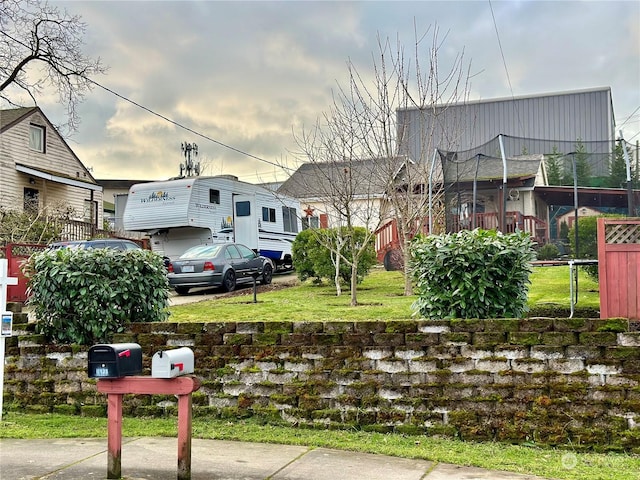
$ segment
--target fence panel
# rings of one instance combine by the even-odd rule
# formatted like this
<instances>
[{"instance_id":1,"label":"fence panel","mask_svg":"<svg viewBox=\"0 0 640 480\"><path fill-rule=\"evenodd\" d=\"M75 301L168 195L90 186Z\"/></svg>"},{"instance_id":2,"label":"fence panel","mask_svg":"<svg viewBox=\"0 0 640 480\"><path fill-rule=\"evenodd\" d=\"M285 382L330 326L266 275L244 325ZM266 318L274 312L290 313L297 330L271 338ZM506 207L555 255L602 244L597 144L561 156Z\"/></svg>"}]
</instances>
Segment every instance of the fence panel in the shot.
<instances>
[{"instance_id":1,"label":"fence panel","mask_svg":"<svg viewBox=\"0 0 640 480\"><path fill-rule=\"evenodd\" d=\"M14 302L25 302L27 298L27 279L23 273L21 268L23 263L34 253L44 250L47 245L37 244L8 244L5 248L5 254L8 261L8 272L10 276L18 278L18 284L8 286L7 291L7 301Z\"/></svg>"},{"instance_id":2,"label":"fence panel","mask_svg":"<svg viewBox=\"0 0 640 480\"><path fill-rule=\"evenodd\" d=\"M640 319L640 219L620 219L598 218L598 245L600 300L600 314L601 318L621 317L636 320Z\"/></svg>"}]
</instances>

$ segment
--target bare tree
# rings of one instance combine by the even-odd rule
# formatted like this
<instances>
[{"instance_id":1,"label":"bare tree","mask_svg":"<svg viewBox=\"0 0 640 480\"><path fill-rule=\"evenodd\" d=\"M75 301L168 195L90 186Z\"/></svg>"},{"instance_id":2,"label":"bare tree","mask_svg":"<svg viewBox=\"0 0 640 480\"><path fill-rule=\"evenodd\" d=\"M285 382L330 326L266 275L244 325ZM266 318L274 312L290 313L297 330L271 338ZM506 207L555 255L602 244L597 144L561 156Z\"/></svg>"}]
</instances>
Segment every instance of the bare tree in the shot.
<instances>
[{"instance_id":1,"label":"bare tree","mask_svg":"<svg viewBox=\"0 0 640 480\"><path fill-rule=\"evenodd\" d=\"M0 99L12 106L21 106L25 93L37 106L37 101L47 88L51 88L58 92L60 103L66 105L68 118L67 128L70 132L78 129L79 119L77 107L83 99L86 92L91 90L93 84L89 77L106 72L106 68L102 66L100 59L94 60L84 55L82 49L86 25L79 16L75 16L39 0L0 0Z\"/></svg>"},{"instance_id":2,"label":"bare tree","mask_svg":"<svg viewBox=\"0 0 640 480\"><path fill-rule=\"evenodd\" d=\"M380 220L379 197L386 187L378 184L379 176L375 174L377 159L362 159L362 138L368 135L369 125L358 121L359 112L343 102L349 99L341 91L334 99L334 105L311 130L304 130L295 138L301 151L297 154L307 162L281 187L280 192L310 199L329 217L331 226L335 228L330 236L320 232L315 238L330 251L335 270L334 281L337 295L341 295L340 276L340 267L343 263L351 269L350 301L353 306L357 305L357 286L359 261L368 249ZM364 227L366 232L363 239L354 233L357 227Z\"/></svg>"},{"instance_id":3,"label":"bare tree","mask_svg":"<svg viewBox=\"0 0 640 480\"><path fill-rule=\"evenodd\" d=\"M372 200L366 211L376 212L377 217L370 216L366 225L373 232L382 222L395 221L400 242L399 248L403 259L405 278L405 294L412 294L409 255L409 244L415 234L426 231L430 210L433 232L444 223L442 167L435 148L447 149L456 143L457 131L442 132L437 130L438 121L436 117L446 112L446 106L468 100L469 67L465 67L462 53L457 56L443 74L439 62L439 54L443 46L436 26L420 36L415 32L414 61L405 57L405 51L398 39L395 47L389 39L378 39L379 57L373 61L373 75L361 75L353 63L349 62L349 89L339 88L330 113L324 116L324 125L317 124L313 135L302 136L300 144L307 160L315 165L324 164L352 163L359 159L377 159L367 179L358 178L358 182L365 182L361 187L370 188L369 194L380 189L384 194L382 202ZM348 216L355 197L349 177L331 179L321 198L339 214L341 220L350 224ZM416 125L408 125L402 113L408 109L418 111L420 120ZM431 41L426 52L426 70L420 61L431 30Z\"/></svg>"}]
</instances>

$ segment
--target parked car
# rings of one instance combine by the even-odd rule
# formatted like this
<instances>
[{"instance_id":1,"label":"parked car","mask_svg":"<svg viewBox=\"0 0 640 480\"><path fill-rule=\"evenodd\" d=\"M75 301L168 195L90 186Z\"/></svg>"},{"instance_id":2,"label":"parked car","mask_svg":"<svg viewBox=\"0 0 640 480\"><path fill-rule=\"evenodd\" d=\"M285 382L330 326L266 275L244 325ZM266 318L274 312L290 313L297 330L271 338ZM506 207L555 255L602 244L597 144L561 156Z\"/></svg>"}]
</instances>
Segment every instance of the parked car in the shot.
<instances>
[{"instance_id":1,"label":"parked car","mask_svg":"<svg viewBox=\"0 0 640 480\"><path fill-rule=\"evenodd\" d=\"M129 250L140 249L143 247L132 241L123 239L109 238L102 239L98 239L75 241L62 241L53 243L49 245L49 248L54 249L64 248L77 249L109 248L119 250Z\"/></svg>"},{"instance_id":2,"label":"parked car","mask_svg":"<svg viewBox=\"0 0 640 480\"><path fill-rule=\"evenodd\" d=\"M273 272L273 265L269 259L259 255L245 245L236 243L219 244L193 247L189 249L176 260L170 262L168 268L168 281L178 294L187 294L190 288L197 287L221 287L227 291L233 291L237 284L250 283L256 278L263 284L271 284Z\"/></svg>"}]
</instances>

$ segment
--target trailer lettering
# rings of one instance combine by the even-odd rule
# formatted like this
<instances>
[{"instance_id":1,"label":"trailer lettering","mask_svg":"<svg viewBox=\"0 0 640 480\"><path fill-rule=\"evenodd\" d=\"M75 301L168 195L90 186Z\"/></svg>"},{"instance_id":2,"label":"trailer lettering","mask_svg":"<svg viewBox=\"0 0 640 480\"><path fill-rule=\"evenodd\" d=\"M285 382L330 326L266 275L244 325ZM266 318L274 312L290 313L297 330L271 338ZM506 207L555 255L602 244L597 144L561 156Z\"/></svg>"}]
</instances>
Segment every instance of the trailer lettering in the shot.
<instances>
[{"instance_id":1,"label":"trailer lettering","mask_svg":"<svg viewBox=\"0 0 640 480\"><path fill-rule=\"evenodd\" d=\"M198 208L212 210L216 210L216 206L214 205L200 204L202 203L195 203L195 207Z\"/></svg>"},{"instance_id":2,"label":"trailer lettering","mask_svg":"<svg viewBox=\"0 0 640 480\"><path fill-rule=\"evenodd\" d=\"M153 191L148 197L140 199L141 203L158 202L164 202L171 201L175 200L175 196L170 196L168 192L164 191Z\"/></svg>"}]
</instances>

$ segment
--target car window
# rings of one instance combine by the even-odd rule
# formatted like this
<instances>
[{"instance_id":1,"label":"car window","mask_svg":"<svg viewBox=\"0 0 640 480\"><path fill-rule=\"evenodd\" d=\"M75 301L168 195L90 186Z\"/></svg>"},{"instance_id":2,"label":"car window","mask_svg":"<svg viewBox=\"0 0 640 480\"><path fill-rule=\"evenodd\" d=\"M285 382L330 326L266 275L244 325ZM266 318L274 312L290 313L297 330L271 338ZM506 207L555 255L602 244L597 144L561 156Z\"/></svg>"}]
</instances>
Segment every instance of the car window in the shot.
<instances>
[{"instance_id":1,"label":"car window","mask_svg":"<svg viewBox=\"0 0 640 480\"><path fill-rule=\"evenodd\" d=\"M106 248L106 243L102 241L98 241L96 242L92 242L84 244L83 248Z\"/></svg>"},{"instance_id":2,"label":"car window","mask_svg":"<svg viewBox=\"0 0 640 480\"><path fill-rule=\"evenodd\" d=\"M236 245L236 246L240 252L243 258L248 259L254 258L256 255L254 251L243 245L239 244Z\"/></svg>"},{"instance_id":3,"label":"car window","mask_svg":"<svg viewBox=\"0 0 640 480\"><path fill-rule=\"evenodd\" d=\"M229 245L226 247L225 258L230 259L240 259L242 258L235 245Z\"/></svg>"},{"instance_id":4,"label":"car window","mask_svg":"<svg viewBox=\"0 0 640 480\"><path fill-rule=\"evenodd\" d=\"M181 259L192 259L205 257L210 258L217 256L220 251L221 247L220 245L215 245L211 246L201 246L193 247L187 250L184 254L179 257Z\"/></svg>"},{"instance_id":5,"label":"car window","mask_svg":"<svg viewBox=\"0 0 640 480\"><path fill-rule=\"evenodd\" d=\"M126 250L131 250L140 249L140 247L136 244L132 242L124 242L125 251Z\"/></svg>"}]
</instances>

